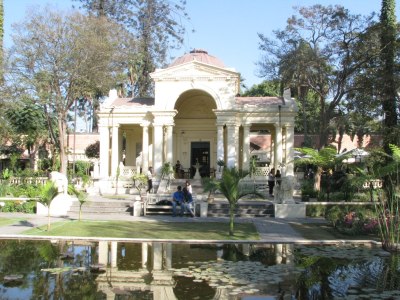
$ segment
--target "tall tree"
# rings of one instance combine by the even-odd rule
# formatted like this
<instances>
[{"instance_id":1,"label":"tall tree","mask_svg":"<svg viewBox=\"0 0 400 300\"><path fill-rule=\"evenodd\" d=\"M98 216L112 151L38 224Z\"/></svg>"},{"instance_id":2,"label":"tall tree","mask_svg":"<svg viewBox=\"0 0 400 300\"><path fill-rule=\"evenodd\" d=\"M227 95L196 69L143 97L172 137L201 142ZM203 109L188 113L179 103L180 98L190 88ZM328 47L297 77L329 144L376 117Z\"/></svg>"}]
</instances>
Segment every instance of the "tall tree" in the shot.
<instances>
[{"instance_id":1,"label":"tall tree","mask_svg":"<svg viewBox=\"0 0 400 300\"><path fill-rule=\"evenodd\" d=\"M259 63L260 75L269 79L294 80L297 88L312 91L318 96L320 109L320 146L326 145L329 140L329 122L335 116L338 106L346 99L349 92L355 88L351 83L360 70L371 58L371 52L361 51L369 47L373 49L374 45L367 45L363 48L358 45L365 42L364 37L373 17L363 17L351 14L343 6L329 6L316 5L309 7L302 7L296 8L297 14L288 19L286 29L273 32L276 38L272 39L260 34L260 49L264 54Z\"/></svg>"},{"instance_id":2,"label":"tall tree","mask_svg":"<svg viewBox=\"0 0 400 300\"><path fill-rule=\"evenodd\" d=\"M0 0L0 80L3 80L3 47L4 29L4 11L3 0Z\"/></svg>"},{"instance_id":3,"label":"tall tree","mask_svg":"<svg viewBox=\"0 0 400 300\"><path fill-rule=\"evenodd\" d=\"M17 32L13 37L14 45L11 58L11 74L13 81L9 83L25 91L36 104L40 105L48 118L49 131L54 143L57 147L60 155L61 167L61 172L66 174L67 166L67 146L66 142L67 126L67 117L71 107L77 99L84 97L90 98L99 93L106 93L115 83L115 74L119 74L126 66L122 63L126 60L119 54L129 47L129 38L125 37L120 27L107 21L106 19L86 17L76 12L68 14L54 11L47 7L42 10L32 11L21 24L15 26ZM57 130L51 126L51 119L57 119ZM114 51L122 48L121 52Z\"/></svg>"},{"instance_id":4,"label":"tall tree","mask_svg":"<svg viewBox=\"0 0 400 300\"><path fill-rule=\"evenodd\" d=\"M380 38L381 44L381 53L380 57L381 61L380 79L381 85L381 100L384 116L383 124L384 122L384 148L386 153L391 154L390 144L399 144L400 141L398 135L395 129L398 123L398 114L399 110L398 106L398 96L395 75L395 57L397 49L396 39L397 33L397 28L395 12L395 0L382 0L380 20L381 30Z\"/></svg>"},{"instance_id":5,"label":"tall tree","mask_svg":"<svg viewBox=\"0 0 400 300\"><path fill-rule=\"evenodd\" d=\"M39 153L40 146L47 140L48 134L45 117L42 108L36 104L32 103L31 99L27 98L22 100L19 104L11 107L6 110L6 114L7 120L13 133L12 141L17 144L23 149L27 149L28 151L30 162L30 167L36 170L37 165L36 162L36 158Z\"/></svg>"},{"instance_id":6,"label":"tall tree","mask_svg":"<svg viewBox=\"0 0 400 300\"><path fill-rule=\"evenodd\" d=\"M156 67L163 67L167 60L168 53L171 49L180 47L183 41L183 36L186 31L180 21L189 17L185 11L185 0L167 1L169 0L127 0L123 1L111 0L73 0L80 2L88 12L97 16L105 16L110 19L124 25L126 29L132 33L137 41L137 47L129 59L128 82L129 93L139 97L148 96L152 96L154 88L149 74L154 71ZM121 90L125 84L121 82Z\"/></svg>"},{"instance_id":7,"label":"tall tree","mask_svg":"<svg viewBox=\"0 0 400 300\"><path fill-rule=\"evenodd\" d=\"M393 160L391 156L392 152L391 146L400 144L399 131L397 127L398 119L399 107L397 87L395 77L395 57L397 48L396 41L397 32L395 10L395 0L382 0L380 20L381 31L380 33L381 49L380 62L381 66L380 75L380 95L384 117L383 124L383 143L384 151L389 155L385 158L388 165ZM395 175L388 174L384 176L384 186L388 203L397 202L394 188L399 177Z\"/></svg>"}]
</instances>

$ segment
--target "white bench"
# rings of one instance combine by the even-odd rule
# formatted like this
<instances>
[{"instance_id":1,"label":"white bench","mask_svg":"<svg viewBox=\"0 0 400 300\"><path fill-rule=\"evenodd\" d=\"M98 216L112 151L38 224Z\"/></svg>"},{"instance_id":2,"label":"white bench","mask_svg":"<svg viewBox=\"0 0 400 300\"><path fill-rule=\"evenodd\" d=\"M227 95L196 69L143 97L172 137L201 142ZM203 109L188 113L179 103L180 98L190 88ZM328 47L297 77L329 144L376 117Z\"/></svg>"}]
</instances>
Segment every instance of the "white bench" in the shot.
<instances>
[{"instance_id":1,"label":"white bench","mask_svg":"<svg viewBox=\"0 0 400 300\"><path fill-rule=\"evenodd\" d=\"M171 194L147 194L147 195L144 200L143 210L145 216L151 214L172 214L172 203ZM196 213L196 204L195 197L193 194L193 211L195 215ZM177 208L177 214L181 213L180 212L181 206L177 204L176 210ZM161 201L170 202L170 204L156 204L160 202ZM185 212L185 214L190 214L187 212Z\"/></svg>"}]
</instances>

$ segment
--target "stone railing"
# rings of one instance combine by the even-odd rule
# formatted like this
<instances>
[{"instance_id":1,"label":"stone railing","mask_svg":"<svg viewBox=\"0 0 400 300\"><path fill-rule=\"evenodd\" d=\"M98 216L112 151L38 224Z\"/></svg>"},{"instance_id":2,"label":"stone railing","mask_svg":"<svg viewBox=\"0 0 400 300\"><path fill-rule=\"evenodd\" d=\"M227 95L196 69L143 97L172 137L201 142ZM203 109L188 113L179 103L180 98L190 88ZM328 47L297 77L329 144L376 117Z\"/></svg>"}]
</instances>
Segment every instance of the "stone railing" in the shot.
<instances>
[{"instance_id":1,"label":"stone railing","mask_svg":"<svg viewBox=\"0 0 400 300\"><path fill-rule=\"evenodd\" d=\"M121 167L120 165L120 177L127 178L131 178L139 172L138 169L140 167L136 166L126 166L122 165Z\"/></svg>"},{"instance_id":2,"label":"stone railing","mask_svg":"<svg viewBox=\"0 0 400 300\"><path fill-rule=\"evenodd\" d=\"M29 184L40 185L44 185L48 181L48 177L11 177L7 182L13 185ZM1 180L1 183L5 182L5 180Z\"/></svg>"},{"instance_id":3,"label":"stone railing","mask_svg":"<svg viewBox=\"0 0 400 300\"><path fill-rule=\"evenodd\" d=\"M375 189L381 189L383 186L383 181L379 179L374 179L376 180L371 180L364 182L363 187L364 189L368 189L370 188L370 184L372 184L372 187Z\"/></svg>"}]
</instances>

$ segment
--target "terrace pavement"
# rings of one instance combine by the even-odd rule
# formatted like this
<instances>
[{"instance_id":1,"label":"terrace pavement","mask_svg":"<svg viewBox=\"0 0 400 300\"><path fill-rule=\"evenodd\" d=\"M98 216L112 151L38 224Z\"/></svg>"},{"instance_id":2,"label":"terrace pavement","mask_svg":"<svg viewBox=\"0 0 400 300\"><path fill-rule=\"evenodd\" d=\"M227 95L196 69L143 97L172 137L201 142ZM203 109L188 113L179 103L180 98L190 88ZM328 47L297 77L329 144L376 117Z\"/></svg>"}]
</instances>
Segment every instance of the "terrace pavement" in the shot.
<instances>
[{"instance_id":1,"label":"terrace pavement","mask_svg":"<svg viewBox=\"0 0 400 300\"><path fill-rule=\"evenodd\" d=\"M291 227L289 223L295 223L326 222L322 219L307 218L301 219L291 219L259 218L243 218L237 217L234 222L238 223L249 222L255 225L260 236L260 241L271 242L296 242L304 241L304 238ZM137 222L193 222L197 223L212 222L229 222L229 218L225 217L215 217L199 218L181 217L163 216L157 215L136 217L128 215L124 215L90 214L84 213L81 219L90 220L115 220ZM0 213L0 218L14 218L22 220L12 225L0 226L0 238L9 237L16 237L23 234L24 231L38 226L46 225L48 221L47 216L39 216L34 214L12 213ZM53 223L58 221L79 219L77 215L70 215L61 217L51 217L51 222Z\"/></svg>"},{"instance_id":2,"label":"terrace pavement","mask_svg":"<svg viewBox=\"0 0 400 300\"><path fill-rule=\"evenodd\" d=\"M306 240L290 226L290 223L307 223L316 222L320 223L327 222L323 219L313 218L289 219L280 219L265 217L248 218L240 217L235 217L235 223L253 223L257 229L261 241L281 243L290 242L301 242ZM82 219L87 220L109 220L139 222L193 222L197 223L212 222L229 222L229 217L209 217L205 218L197 217L193 218L187 217L173 217L170 215L150 215L137 217L125 214L115 215L96 213L82 213ZM46 225L48 221L47 216L40 216L35 214L11 213L0 212L0 218L11 218L20 219L22 220L11 225L0 226L0 238L11 237L15 238L23 235L23 232L34 227ZM76 213L60 217L51 217L51 223L68 220L76 220L80 216ZM101 200L102 196L91 196L91 201ZM112 200L108 199L108 201L119 201L117 200Z\"/></svg>"}]
</instances>

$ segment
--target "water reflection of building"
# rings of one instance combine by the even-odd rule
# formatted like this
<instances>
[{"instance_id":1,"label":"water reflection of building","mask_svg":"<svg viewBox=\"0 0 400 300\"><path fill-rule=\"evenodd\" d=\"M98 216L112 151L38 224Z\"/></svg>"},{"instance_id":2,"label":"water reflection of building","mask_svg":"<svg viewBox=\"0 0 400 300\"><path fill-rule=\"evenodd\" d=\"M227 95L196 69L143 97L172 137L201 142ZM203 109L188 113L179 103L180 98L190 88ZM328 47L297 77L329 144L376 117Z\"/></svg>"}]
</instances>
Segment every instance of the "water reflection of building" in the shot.
<instances>
[{"instance_id":1,"label":"water reflection of building","mask_svg":"<svg viewBox=\"0 0 400 300\"><path fill-rule=\"evenodd\" d=\"M103 264L108 266L105 273L99 275L96 279L99 288L107 297L107 299L115 299L116 295L129 293L140 297L140 295L152 294L152 299L177 299L174 295L173 290L175 283L171 269L171 261L172 257L171 252L172 244L154 243L131 244L142 249L140 252L135 249L130 249L141 256L141 264L140 268L132 270L127 270L125 266L118 266L119 258L127 254L125 246L116 242L100 241L98 249L98 263Z\"/></svg>"},{"instance_id":2,"label":"water reflection of building","mask_svg":"<svg viewBox=\"0 0 400 300\"><path fill-rule=\"evenodd\" d=\"M214 245L203 245L177 244L153 242L135 244L100 241L98 245L98 263L106 265L106 272L98 275L96 279L98 286L98 291L103 293L107 299L120 299L125 295L133 296L143 299L186 299L191 296L198 296L202 293L206 293L208 299L228 299L231 290L222 285L212 286L206 279L201 283L193 283L193 278L186 278L182 276L176 276L176 271L186 269L195 262L213 262L218 264L218 261L260 260L264 266L279 264L293 264L293 245L269 244L252 245L248 244ZM258 251L264 254L257 256ZM189 291L187 284L191 284Z\"/></svg>"}]
</instances>

